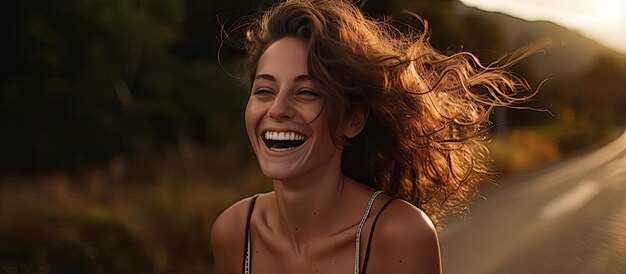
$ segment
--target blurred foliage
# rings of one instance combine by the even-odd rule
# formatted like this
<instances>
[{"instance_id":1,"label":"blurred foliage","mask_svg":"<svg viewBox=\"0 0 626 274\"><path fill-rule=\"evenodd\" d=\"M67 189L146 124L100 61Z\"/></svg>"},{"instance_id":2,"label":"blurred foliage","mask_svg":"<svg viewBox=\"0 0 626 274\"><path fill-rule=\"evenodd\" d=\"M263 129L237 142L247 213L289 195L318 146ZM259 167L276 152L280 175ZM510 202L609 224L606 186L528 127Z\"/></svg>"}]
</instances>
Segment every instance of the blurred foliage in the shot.
<instances>
[{"instance_id":1,"label":"blurred foliage","mask_svg":"<svg viewBox=\"0 0 626 274\"><path fill-rule=\"evenodd\" d=\"M554 141L536 131L522 130L512 130L503 138L497 138L487 144L488 146L495 170L500 173L510 173L522 171L534 167L540 163L550 162L558 159L559 153L559 149Z\"/></svg>"},{"instance_id":2,"label":"blurred foliage","mask_svg":"<svg viewBox=\"0 0 626 274\"><path fill-rule=\"evenodd\" d=\"M206 273L213 265L208 235L212 222L225 206L240 198L240 193L258 191L267 181L257 172L238 180L230 180L239 187L217 185L203 178L175 179L162 173L160 179L148 185L137 184L119 185L108 185L109 173L98 170L92 170L77 177L55 175L38 178L14 179L12 183L0 185L0 206L3 220L0 225L0 269L11 273L10 268L15 268L17 273Z\"/></svg>"},{"instance_id":3,"label":"blurred foliage","mask_svg":"<svg viewBox=\"0 0 626 274\"><path fill-rule=\"evenodd\" d=\"M101 0L78 1L60 0L42 1L22 0L4 10L9 40L0 76L0 200L0 267L27 272L87 272L91 273L160 272L205 272L212 267L208 230L215 216L230 203L251 193L270 189L271 185L259 173L244 130L243 115L247 91L230 76L237 74L243 52L227 43L220 52L222 63L218 64L218 50L225 32L236 37L240 30L235 28L273 1L233 0L229 1ZM603 141L621 131L626 123L626 64L624 56L601 51L585 69L570 75L558 75L547 83L536 100L526 105L532 107L549 107L552 116L545 112L504 110L509 134L496 137L491 144L497 171L516 172ZM512 31L504 28L489 14L468 11L457 1L370 1L365 6L365 12L376 17L384 16L402 30L409 25L421 28L419 21L402 11L412 10L428 21L433 45L447 54L467 50L476 54L486 64L507 52L524 45L527 38L508 39ZM537 56L514 67L515 72L526 77L535 87L546 77ZM547 50L547 55L559 51L559 47Z\"/></svg>"},{"instance_id":4,"label":"blurred foliage","mask_svg":"<svg viewBox=\"0 0 626 274\"><path fill-rule=\"evenodd\" d=\"M0 99L2 123L7 126L0 143L1 154L0 165L1 169L39 170L76 169L80 165L92 162L107 162L117 155L141 155L159 150L166 146L177 146L185 140L192 140L203 146L221 147L224 142L245 143L245 134L242 130L242 112L245 93L215 63L203 58L184 58L173 53L172 46L178 43L185 18L185 4L180 1L50 1L43 3L36 1L21 1L18 8L22 16L18 18L16 71L0 81L2 92Z\"/></svg>"}]
</instances>

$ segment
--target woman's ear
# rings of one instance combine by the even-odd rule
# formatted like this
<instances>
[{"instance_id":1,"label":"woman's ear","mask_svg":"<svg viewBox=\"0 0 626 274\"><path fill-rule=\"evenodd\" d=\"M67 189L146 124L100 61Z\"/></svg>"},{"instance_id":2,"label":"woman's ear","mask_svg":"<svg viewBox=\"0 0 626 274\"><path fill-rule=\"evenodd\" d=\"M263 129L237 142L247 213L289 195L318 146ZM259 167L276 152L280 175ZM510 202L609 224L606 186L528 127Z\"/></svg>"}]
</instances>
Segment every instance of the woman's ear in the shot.
<instances>
[{"instance_id":1,"label":"woman's ear","mask_svg":"<svg viewBox=\"0 0 626 274\"><path fill-rule=\"evenodd\" d=\"M369 113L368 109L362 108L356 108L350 111L350 115L348 123L344 131L344 135L348 138L352 138L358 135L363 129L368 117Z\"/></svg>"}]
</instances>

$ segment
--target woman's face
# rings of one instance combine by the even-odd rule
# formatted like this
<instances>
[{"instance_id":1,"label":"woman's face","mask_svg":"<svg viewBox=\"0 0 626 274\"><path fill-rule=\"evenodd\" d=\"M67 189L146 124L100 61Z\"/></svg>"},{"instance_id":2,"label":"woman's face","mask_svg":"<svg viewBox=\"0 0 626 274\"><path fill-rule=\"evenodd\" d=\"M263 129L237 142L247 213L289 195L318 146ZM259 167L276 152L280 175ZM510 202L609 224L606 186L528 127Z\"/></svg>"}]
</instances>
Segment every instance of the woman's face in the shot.
<instances>
[{"instance_id":1,"label":"woman's face","mask_svg":"<svg viewBox=\"0 0 626 274\"><path fill-rule=\"evenodd\" d=\"M308 53L305 40L293 37L286 37L272 43L260 57L246 110L245 120L247 132L261 168L266 176L272 179L279 180L291 179L319 169L329 164L334 156L341 157L340 152L333 143L329 130L327 113L323 111L324 99L312 80L307 68L307 57Z\"/></svg>"}]
</instances>

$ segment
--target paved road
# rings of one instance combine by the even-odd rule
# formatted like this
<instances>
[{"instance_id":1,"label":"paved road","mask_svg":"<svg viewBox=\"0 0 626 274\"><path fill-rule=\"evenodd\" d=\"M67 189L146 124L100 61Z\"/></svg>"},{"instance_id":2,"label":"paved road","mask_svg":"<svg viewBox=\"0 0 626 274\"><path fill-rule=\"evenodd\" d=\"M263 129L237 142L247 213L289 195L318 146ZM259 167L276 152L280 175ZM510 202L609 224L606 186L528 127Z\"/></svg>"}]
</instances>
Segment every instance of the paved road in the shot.
<instances>
[{"instance_id":1,"label":"paved road","mask_svg":"<svg viewBox=\"0 0 626 274\"><path fill-rule=\"evenodd\" d=\"M441 233L441 241L444 273L595 273L626 273L626 131L619 139L596 151L541 170L504 181L498 188L492 186L484 190L486 199L476 201L470 213L464 220L448 222L448 227Z\"/></svg>"}]
</instances>

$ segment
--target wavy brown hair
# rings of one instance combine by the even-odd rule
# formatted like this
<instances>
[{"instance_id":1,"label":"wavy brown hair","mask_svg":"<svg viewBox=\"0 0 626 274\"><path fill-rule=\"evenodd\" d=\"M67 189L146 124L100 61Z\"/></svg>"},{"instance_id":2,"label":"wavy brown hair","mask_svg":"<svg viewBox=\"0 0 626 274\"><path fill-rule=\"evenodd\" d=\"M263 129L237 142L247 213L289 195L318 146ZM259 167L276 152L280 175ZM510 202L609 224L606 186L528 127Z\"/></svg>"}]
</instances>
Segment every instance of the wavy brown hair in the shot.
<instances>
[{"instance_id":1,"label":"wavy brown hair","mask_svg":"<svg viewBox=\"0 0 626 274\"><path fill-rule=\"evenodd\" d=\"M526 101L536 93L524 79L510 72L508 68L522 59L540 50L541 46L529 47L505 56L484 67L472 53L464 52L446 56L429 45L427 31L402 32L383 21L367 18L353 3L342 0L288 0L276 4L248 25L245 42L248 59L245 68L248 87L252 84L259 58L269 45L283 37L294 35L308 42L308 70L326 100L325 111L331 111L333 118L330 125L335 143L343 149L342 172L361 183L407 201L422 209L437 224L440 217L461 212L477 191L478 184L486 179L490 172L487 166L488 152L482 143L489 123L489 115L496 106L507 106ZM356 108L369 113L363 132L349 140L339 132L339 121ZM424 29L428 29L424 19Z\"/></svg>"}]
</instances>

